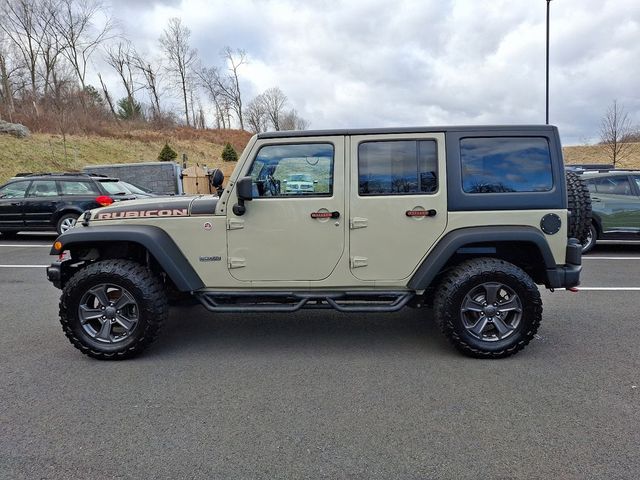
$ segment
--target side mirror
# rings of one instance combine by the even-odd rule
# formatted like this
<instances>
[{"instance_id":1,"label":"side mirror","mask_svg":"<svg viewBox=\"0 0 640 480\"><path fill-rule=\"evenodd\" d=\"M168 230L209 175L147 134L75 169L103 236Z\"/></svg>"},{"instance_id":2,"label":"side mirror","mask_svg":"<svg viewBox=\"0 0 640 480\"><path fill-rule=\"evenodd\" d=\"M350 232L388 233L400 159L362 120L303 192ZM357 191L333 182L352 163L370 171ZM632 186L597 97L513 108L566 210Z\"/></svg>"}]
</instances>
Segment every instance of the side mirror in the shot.
<instances>
[{"instance_id":1,"label":"side mirror","mask_svg":"<svg viewBox=\"0 0 640 480\"><path fill-rule=\"evenodd\" d=\"M246 212L246 208L244 204L245 201L251 201L253 197L252 186L252 177L244 177L237 181L236 186L236 190L238 199L238 203L233 206L232 210L234 214L238 216L242 216Z\"/></svg>"},{"instance_id":2,"label":"side mirror","mask_svg":"<svg viewBox=\"0 0 640 480\"><path fill-rule=\"evenodd\" d=\"M219 169L216 168L211 172L210 177L210 183L212 187L217 188L221 187L224 181L224 176L223 172Z\"/></svg>"}]
</instances>

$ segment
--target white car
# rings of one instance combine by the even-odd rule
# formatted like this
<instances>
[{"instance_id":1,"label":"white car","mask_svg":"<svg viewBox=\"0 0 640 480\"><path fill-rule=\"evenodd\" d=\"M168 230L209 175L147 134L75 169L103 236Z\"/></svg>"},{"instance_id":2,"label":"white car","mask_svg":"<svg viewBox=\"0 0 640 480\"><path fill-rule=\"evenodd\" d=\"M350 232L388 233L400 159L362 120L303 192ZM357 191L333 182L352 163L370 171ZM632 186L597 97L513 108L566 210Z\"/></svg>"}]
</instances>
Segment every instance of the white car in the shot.
<instances>
[{"instance_id":1,"label":"white car","mask_svg":"<svg viewBox=\"0 0 640 480\"><path fill-rule=\"evenodd\" d=\"M292 174L284 181L285 185L285 193L314 193L315 189L315 183L311 175L307 174Z\"/></svg>"}]
</instances>

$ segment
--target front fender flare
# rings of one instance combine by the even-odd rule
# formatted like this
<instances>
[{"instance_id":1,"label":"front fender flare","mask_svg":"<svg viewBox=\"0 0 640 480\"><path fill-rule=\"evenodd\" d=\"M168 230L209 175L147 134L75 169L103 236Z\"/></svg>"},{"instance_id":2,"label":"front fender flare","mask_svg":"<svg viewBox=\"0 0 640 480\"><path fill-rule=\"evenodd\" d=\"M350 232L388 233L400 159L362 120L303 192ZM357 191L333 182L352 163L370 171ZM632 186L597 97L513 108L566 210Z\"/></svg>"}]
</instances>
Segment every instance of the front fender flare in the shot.
<instances>
[{"instance_id":1,"label":"front fender flare","mask_svg":"<svg viewBox=\"0 0 640 480\"><path fill-rule=\"evenodd\" d=\"M158 227L150 225L111 225L107 226L92 226L72 228L58 237L56 242L61 242L62 246L59 250L55 248L55 243L50 252L51 255L57 255L76 246L84 245L95 246L117 242L126 242L133 243L143 246L155 259L180 291L189 292L203 288L204 284L189 262L170 236L165 231Z\"/></svg>"}]
</instances>

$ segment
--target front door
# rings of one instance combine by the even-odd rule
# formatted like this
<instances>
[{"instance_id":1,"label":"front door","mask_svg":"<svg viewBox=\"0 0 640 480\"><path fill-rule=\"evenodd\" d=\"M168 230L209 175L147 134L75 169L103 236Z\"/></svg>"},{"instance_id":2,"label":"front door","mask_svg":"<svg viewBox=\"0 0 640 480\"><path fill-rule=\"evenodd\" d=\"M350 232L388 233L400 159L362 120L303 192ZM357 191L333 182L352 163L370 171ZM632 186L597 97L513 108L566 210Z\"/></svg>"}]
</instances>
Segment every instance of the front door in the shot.
<instances>
[{"instance_id":1,"label":"front door","mask_svg":"<svg viewBox=\"0 0 640 480\"><path fill-rule=\"evenodd\" d=\"M0 232L3 228L14 229L18 229L24 226L24 218L23 211L26 192L30 182L26 180L9 183L0 189Z\"/></svg>"},{"instance_id":2,"label":"front door","mask_svg":"<svg viewBox=\"0 0 640 480\"><path fill-rule=\"evenodd\" d=\"M252 176L253 200L246 202L246 212L242 215L235 215L231 208L227 208L228 248L228 266L233 277L243 281L316 281L329 277L344 252L345 222L344 137L331 137L307 137L298 142L287 139L272 139L256 145L240 176ZM230 198L233 203L236 196L234 191Z\"/></svg>"},{"instance_id":3,"label":"front door","mask_svg":"<svg viewBox=\"0 0 640 480\"><path fill-rule=\"evenodd\" d=\"M375 135L355 136L351 137L350 224L350 240L349 251L352 275L362 280L402 280L410 276L426 253L445 230L447 222L446 170L445 159L444 134L432 133L417 135Z\"/></svg>"}]
</instances>

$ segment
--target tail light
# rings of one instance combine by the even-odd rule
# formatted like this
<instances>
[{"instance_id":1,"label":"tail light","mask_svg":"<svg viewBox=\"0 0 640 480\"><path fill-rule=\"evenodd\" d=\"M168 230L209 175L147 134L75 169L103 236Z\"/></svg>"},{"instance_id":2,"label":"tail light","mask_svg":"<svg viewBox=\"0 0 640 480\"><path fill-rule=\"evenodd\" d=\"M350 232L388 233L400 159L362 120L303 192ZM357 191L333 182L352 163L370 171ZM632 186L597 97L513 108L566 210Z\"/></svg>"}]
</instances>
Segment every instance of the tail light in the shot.
<instances>
[{"instance_id":1,"label":"tail light","mask_svg":"<svg viewBox=\"0 0 640 480\"><path fill-rule=\"evenodd\" d=\"M115 202L114 201L111 197L104 195L100 196L99 196L95 199L97 203L104 207L104 206L108 206Z\"/></svg>"}]
</instances>

